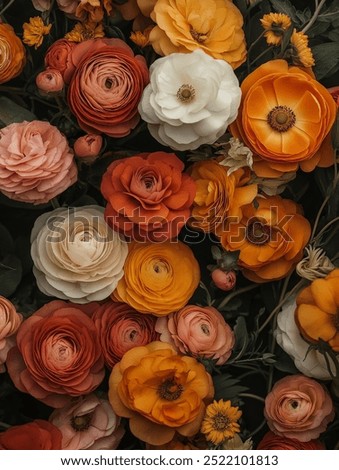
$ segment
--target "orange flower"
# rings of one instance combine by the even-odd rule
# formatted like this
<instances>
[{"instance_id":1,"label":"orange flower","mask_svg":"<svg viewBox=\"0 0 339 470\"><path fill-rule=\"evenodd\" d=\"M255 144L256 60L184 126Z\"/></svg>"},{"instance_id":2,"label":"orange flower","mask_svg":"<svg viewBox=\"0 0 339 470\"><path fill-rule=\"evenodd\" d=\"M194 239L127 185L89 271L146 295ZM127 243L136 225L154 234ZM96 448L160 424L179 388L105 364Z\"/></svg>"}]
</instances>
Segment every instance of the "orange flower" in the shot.
<instances>
[{"instance_id":1,"label":"orange flower","mask_svg":"<svg viewBox=\"0 0 339 470\"><path fill-rule=\"evenodd\" d=\"M316 342L320 339L327 341L334 351L339 352L339 269L335 269L323 279L316 279L307 287L301 291L297 298L297 308L295 312L295 320L301 332L305 339L312 342Z\"/></svg>"},{"instance_id":2,"label":"orange flower","mask_svg":"<svg viewBox=\"0 0 339 470\"><path fill-rule=\"evenodd\" d=\"M125 275L121 280L112 295L113 300L124 302L142 313L152 313L158 316L163 316L180 309L185 306L199 284L200 278L200 271L198 263L189 247L179 241L175 243L168 241L161 243L134 243L130 245L130 250L124 266Z\"/></svg>"},{"instance_id":3,"label":"orange flower","mask_svg":"<svg viewBox=\"0 0 339 470\"><path fill-rule=\"evenodd\" d=\"M19 75L21 73L26 61L26 54L25 49L20 39L16 35L13 28L8 24L0 23L0 84L4 83Z\"/></svg>"},{"instance_id":4,"label":"orange flower","mask_svg":"<svg viewBox=\"0 0 339 470\"><path fill-rule=\"evenodd\" d=\"M244 33L242 29L243 17L235 5L229 0L157 0L151 17L157 25L150 33L150 42L157 53L163 56L176 52L186 53L199 49L217 59L224 59L234 68L239 67L246 59L246 47Z\"/></svg>"},{"instance_id":5,"label":"orange flower","mask_svg":"<svg viewBox=\"0 0 339 470\"><path fill-rule=\"evenodd\" d=\"M315 61L313 56L312 51L308 46L308 36L301 31L297 32L295 28L290 39L290 41L292 48L292 59L294 64L305 67L311 67L315 65Z\"/></svg>"},{"instance_id":6,"label":"orange flower","mask_svg":"<svg viewBox=\"0 0 339 470\"><path fill-rule=\"evenodd\" d=\"M257 185L253 184L245 186L249 179L249 172L243 168L238 169L229 175L227 174L228 168L221 165L215 160L205 160L195 163L190 171L192 177L196 184L197 189L192 212L191 226L202 230L205 232L214 232L218 226L222 224L228 216L233 216L241 218L241 206L251 203L257 194Z\"/></svg>"},{"instance_id":7,"label":"orange flower","mask_svg":"<svg viewBox=\"0 0 339 470\"><path fill-rule=\"evenodd\" d=\"M284 199L278 196L263 198L258 198L255 205L251 203L243 208L243 218L237 223L232 221L222 229L218 230L223 247L229 251L240 251L238 265L243 268L243 275L254 282L265 282L280 279L286 276L302 257L303 250L310 236L311 231L309 222L299 212L297 204L290 200Z\"/></svg>"},{"instance_id":8,"label":"orange flower","mask_svg":"<svg viewBox=\"0 0 339 470\"><path fill-rule=\"evenodd\" d=\"M138 438L152 445L162 445L172 440L176 432L185 436L192 436L198 432L204 415L206 406L212 399L214 391L212 381L204 366L191 357L177 355L170 344L158 342L152 342L146 346L136 347L125 353L122 360L114 367L109 380L109 400L113 409L118 416L129 418L130 431Z\"/></svg>"},{"instance_id":9,"label":"orange flower","mask_svg":"<svg viewBox=\"0 0 339 470\"><path fill-rule=\"evenodd\" d=\"M267 44L276 46L280 44L284 35L285 31L291 26L291 19L288 15L281 13L270 13L264 15L262 19L260 20L261 24L265 31L264 35L266 39Z\"/></svg>"},{"instance_id":10,"label":"orange flower","mask_svg":"<svg viewBox=\"0 0 339 470\"><path fill-rule=\"evenodd\" d=\"M32 17L29 19L29 23L23 23L23 42L30 46L34 46L36 49L42 45L43 40L43 36L48 35L53 24L45 25L41 17L37 16L38 17Z\"/></svg>"},{"instance_id":11,"label":"orange flower","mask_svg":"<svg viewBox=\"0 0 339 470\"><path fill-rule=\"evenodd\" d=\"M77 23L72 30L65 35L64 38L69 41L78 43L84 41L88 39L101 38L105 36L105 34L102 23L84 22L86 23Z\"/></svg>"},{"instance_id":12,"label":"orange flower","mask_svg":"<svg viewBox=\"0 0 339 470\"><path fill-rule=\"evenodd\" d=\"M289 67L285 60L272 60L259 67L244 80L241 86L243 94L238 116L235 122L230 125L231 133L245 143L257 156L253 169L258 176L267 177L279 177L282 173L296 171L299 165L306 172L312 171L316 166L327 167L333 165L333 151L328 148L330 144L330 131L336 116L336 106L328 91L307 72L295 66Z\"/></svg>"},{"instance_id":13,"label":"orange flower","mask_svg":"<svg viewBox=\"0 0 339 470\"><path fill-rule=\"evenodd\" d=\"M104 14L104 6L100 0L81 0L78 5L76 9L75 15L78 19L82 20L86 19L94 23L99 23L103 20ZM106 3L110 12L111 8L110 3Z\"/></svg>"}]
</instances>

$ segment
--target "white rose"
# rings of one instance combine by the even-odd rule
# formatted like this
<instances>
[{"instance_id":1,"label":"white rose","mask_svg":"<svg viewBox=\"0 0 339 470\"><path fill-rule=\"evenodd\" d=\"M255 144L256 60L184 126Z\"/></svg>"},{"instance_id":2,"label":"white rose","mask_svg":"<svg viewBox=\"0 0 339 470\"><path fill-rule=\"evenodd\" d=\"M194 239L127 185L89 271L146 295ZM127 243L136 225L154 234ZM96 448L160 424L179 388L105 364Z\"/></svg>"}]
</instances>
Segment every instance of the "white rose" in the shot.
<instances>
[{"instance_id":1,"label":"white rose","mask_svg":"<svg viewBox=\"0 0 339 470\"><path fill-rule=\"evenodd\" d=\"M277 326L275 333L277 342L284 351L292 358L297 369L305 375L311 377L322 380L328 380L332 378L327 367L324 356L318 351L313 349L308 352L309 344L303 339L295 322L294 314L296 307L295 297L287 302L277 317ZM332 370L335 375L335 368L330 359L329 360L333 367Z\"/></svg>"},{"instance_id":2,"label":"white rose","mask_svg":"<svg viewBox=\"0 0 339 470\"><path fill-rule=\"evenodd\" d=\"M225 132L228 125L236 119L241 97L241 91L238 80L232 68L226 61L215 59L198 49L189 54L173 53L157 60L150 66L150 82L144 90L139 107L139 112L141 116L148 124L149 131L154 138L162 144L177 150L193 150L204 144L212 144Z\"/></svg>"},{"instance_id":3,"label":"white rose","mask_svg":"<svg viewBox=\"0 0 339 470\"><path fill-rule=\"evenodd\" d=\"M44 214L36 220L31 235L31 253L34 264L33 270L39 289L47 295L72 301L81 304L106 299L115 289L118 282L123 276L123 269L128 250L128 245L122 236L112 230L106 223L103 215L104 209L98 206L91 205L73 209L60 208Z\"/></svg>"}]
</instances>

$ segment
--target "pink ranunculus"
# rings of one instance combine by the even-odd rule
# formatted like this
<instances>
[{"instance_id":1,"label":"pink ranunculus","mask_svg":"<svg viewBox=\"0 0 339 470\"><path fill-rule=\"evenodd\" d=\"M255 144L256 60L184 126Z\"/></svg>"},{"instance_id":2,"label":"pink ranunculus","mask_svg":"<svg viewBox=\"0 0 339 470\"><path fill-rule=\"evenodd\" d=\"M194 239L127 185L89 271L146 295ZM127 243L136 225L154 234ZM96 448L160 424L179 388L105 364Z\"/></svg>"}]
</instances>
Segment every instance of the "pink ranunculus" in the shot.
<instances>
[{"instance_id":1,"label":"pink ranunculus","mask_svg":"<svg viewBox=\"0 0 339 470\"><path fill-rule=\"evenodd\" d=\"M102 349L106 364L110 368L120 361L124 354L129 350L135 347L146 345L159 339L159 335L155 330L156 317L149 314L141 314L128 305L123 303L108 301L100 306L95 312L92 319L98 332L98 337L100 337Z\"/></svg>"},{"instance_id":2,"label":"pink ranunculus","mask_svg":"<svg viewBox=\"0 0 339 470\"><path fill-rule=\"evenodd\" d=\"M45 64L46 68L51 68L59 71L62 75L66 84L71 76L70 69L73 73L74 67L72 63L72 50L76 47L76 43L74 43L62 38L54 42L49 48L46 53L45 58Z\"/></svg>"},{"instance_id":3,"label":"pink ranunculus","mask_svg":"<svg viewBox=\"0 0 339 470\"><path fill-rule=\"evenodd\" d=\"M9 351L7 359L7 366L9 374L15 385L20 391L28 393L39 400L55 408L63 407L69 403L72 398L90 393L97 388L104 378L104 361L101 351L100 342L93 322L89 315L98 307L97 303L88 304L84 307L62 301L52 301L45 305L23 322L17 333L17 345Z\"/></svg>"},{"instance_id":4,"label":"pink ranunculus","mask_svg":"<svg viewBox=\"0 0 339 470\"><path fill-rule=\"evenodd\" d=\"M103 140L101 136L97 134L87 134L78 138L75 142L73 147L76 157L83 159L95 159L98 155L100 151L102 146Z\"/></svg>"},{"instance_id":5,"label":"pink ranunculus","mask_svg":"<svg viewBox=\"0 0 339 470\"><path fill-rule=\"evenodd\" d=\"M114 412L108 401L91 394L87 396L74 399L70 404L63 408L55 410L48 420L62 432L62 442L61 446L63 450L87 449L89 450L96 449L100 450L107 449L116 449L124 433L123 427L119 427L120 419Z\"/></svg>"},{"instance_id":6,"label":"pink ranunculus","mask_svg":"<svg viewBox=\"0 0 339 470\"><path fill-rule=\"evenodd\" d=\"M0 296L0 373L5 371L4 364L6 360L8 351L15 345L15 341L14 336L18 329L22 321L22 315L16 312L16 308L14 306L9 300L4 297Z\"/></svg>"},{"instance_id":7,"label":"pink ranunculus","mask_svg":"<svg viewBox=\"0 0 339 470\"><path fill-rule=\"evenodd\" d=\"M222 365L227 361L231 354L235 341L235 337L232 329L225 321L220 312L213 307L201 307L194 305L187 305L176 313L172 313L168 317L158 318L156 326L156 330L161 333L160 341L174 343L177 348L184 354L190 354L196 357L203 357L215 360L217 365Z\"/></svg>"},{"instance_id":8,"label":"pink ranunculus","mask_svg":"<svg viewBox=\"0 0 339 470\"><path fill-rule=\"evenodd\" d=\"M10 198L18 201L27 202L35 204L46 203L64 191L77 180L77 168L74 161L73 154L64 135L54 126L47 122L34 120L30 122L13 123L0 130L0 191Z\"/></svg>"},{"instance_id":9,"label":"pink ranunculus","mask_svg":"<svg viewBox=\"0 0 339 470\"><path fill-rule=\"evenodd\" d=\"M64 81L61 72L55 69L49 68L39 73L36 78L36 85L39 90L41 94L53 95L58 94L63 90L64 86Z\"/></svg>"},{"instance_id":10,"label":"pink ranunculus","mask_svg":"<svg viewBox=\"0 0 339 470\"><path fill-rule=\"evenodd\" d=\"M331 397L325 388L315 380L302 375L292 375L283 378L276 382L270 393L266 396L264 413L269 427L274 433L280 436L305 442L318 438L321 433L325 431L329 422L333 420L335 413Z\"/></svg>"},{"instance_id":11,"label":"pink ranunculus","mask_svg":"<svg viewBox=\"0 0 339 470\"><path fill-rule=\"evenodd\" d=\"M220 269L215 269L211 274L213 281L218 288L224 291L228 291L235 287L236 282L236 273L233 271L226 272Z\"/></svg>"}]
</instances>

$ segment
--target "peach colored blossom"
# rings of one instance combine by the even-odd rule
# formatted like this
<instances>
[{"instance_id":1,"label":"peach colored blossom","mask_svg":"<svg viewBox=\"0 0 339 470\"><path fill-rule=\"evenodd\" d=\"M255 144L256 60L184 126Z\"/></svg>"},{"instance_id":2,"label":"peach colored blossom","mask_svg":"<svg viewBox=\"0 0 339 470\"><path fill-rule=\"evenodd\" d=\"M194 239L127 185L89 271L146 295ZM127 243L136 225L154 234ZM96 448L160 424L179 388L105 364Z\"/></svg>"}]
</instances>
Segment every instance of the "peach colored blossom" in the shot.
<instances>
[{"instance_id":1,"label":"peach colored blossom","mask_svg":"<svg viewBox=\"0 0 339 470\"><path fill-rule=\"evenodd\" d=\"M15 341L14 336L20 325L22 321L22 315L16 312L16 308L9 300L2 296L0 296L0 373L5 371L3 364L5 363L9 349L15 345Z\"/></svg>"},{"instance_id":2,"label":"peach colored blossom","mask_svg":"<svg viewBox=\"0 0 339 470\"><path fill-rule=\"evenodd\" d=\"M222 269L215 269L211 274L213 281L218 288L224 291L228 291L230 290L235 286L236 282L236 273L233 271L226 272L221 270Z\"/></svg>"},{"instance_id":3,"label":"peach colored blossom","mask_svg":"<svg viewBox=\"0 0 339 470\"><path fill-rule=\"evenodd\" d=\"M57 4L59 9L68 15L72 17L74 17L75 13L79 3L80 3L80 0L57 0Z\"/></svg>"},{"instance_id":4,"label":"peach colored blossom","mask_svg":"<svg viewBox=\"0 0 339 470\"><path fill-rule=\"evenodd\" d=\"M49 10L51 6L52 0L32 0L33 5L35 9L41 12L47 11Z\"/></svg>"},{"instance_id":5,"label":"peach colored blossom","mask_svg":"<svg viewBox=\"0 0 339 470\"><path fill-rule=\"evenodd\" d=\"M326 430L328 424L333 420L335 413L331 397L325 388L315 380L302 375L292 375L283 378L276 382L270 393L266 396L264 413L269 427L275 434L302 442L306 442L318 438L320 434Z\"/></svg>"},{"instance_id":6,"label":"peach colored blossom","mask_svg":"<svg viewBox=\"0 0 339 470\"><path fill-rule=\"evenodd\" d=\"M45 57L45 64L46 68L51 68L59 71L62 75L65 82L68 83L71 76L70 70L74 71L74 67L71 60L72 56L71 52L76 46L76 44L65 39L59 39L52 44L47 51Z\"/></svg>"},{"instance_id":7,"label":"peach colored blossom","mask_svg":"<svg viewBox=\"0 0 339 470\"><path fill-rule=\"evenodd\" d=\"M174 343L181 353L186 354L190 354L194 357L202 357L216 360L216 365L221 365L225 363L231 355L235 340L234 334L231 328L225 321L220 312L213 307L202 307L194 305L187 305L176 313L172 313L167 317L159 318L155 329L161 333L160 341Z\"/></svg>"},{"instance_id":8,"label":"peach colored blossom","mask_svg":"<svg viewBox=\"0 0 339 470\"><path fill-rule=\"evenodd\" d=\"M47 122L35 120L30 122L13 123L0 130L0 191L10 198L19 201L38 204L47 202L64 191L77 180L77 169L73 158L73 154L64 135L54 126Z\"/></svg>"},{"instance_id":9,"label":"peach colored blossom","mask_svg":"<svg viewBox=\"0 0 339 470\"><path fill-rule=\"evenodd\" d=\"M7 366L9 374L15 385L20 391L28 393L39 400L55 408L59 408L68 404L72 398L93 392L104 379L104 364L99 339L93 322L89 316L99 305L95 303L88 304L85 308L61 301L52 301L41 308L23 322L17 333L17 345L9 351L7 359Z\"/></svg>"},{"instance_id":10,"label":"peach colored blossom","mask_svg":"<svg viewBox=\"0 0 339 470\"><path fill-rule=\"evenodd\" d=\"M38 74L36 78L36 85L40 92L40 93L49 95L50 94L58 94L63 90L64 86L64 81L61 72L58 70L49 68L49 69L43 71Z\"/></svg>"},{"instance_id":11,"label":"peach colored blossom","mask_svg":"<svg viewBox=\"0 0 339 470\"><path fill-rule=\"evenodd\" d=\"M61 446L63 450L85 449L92 450L93 448L101 450L106 449L116 449L124 433L123 427L119 427L120 419L115 413L107 400L99 398L96 395L92 394L87 396L74 399L70 404L63 408L55 410L49 418L49 421L58 428L59 428L62 434L62 442Z\"/></svg>"},{"instance_id":12,"label":"peach colored blossom","mask_svg":"<svg viewBox=\"0 0 339 470\"><path fill-rule=\"evenodd\" d=\"M96 134L87 134L78 138L75 142L73 147L75 154L78 158L93 158L97 157L100 151L102 146L103 140L101 136Z\"/></svg>"}]
</instances>

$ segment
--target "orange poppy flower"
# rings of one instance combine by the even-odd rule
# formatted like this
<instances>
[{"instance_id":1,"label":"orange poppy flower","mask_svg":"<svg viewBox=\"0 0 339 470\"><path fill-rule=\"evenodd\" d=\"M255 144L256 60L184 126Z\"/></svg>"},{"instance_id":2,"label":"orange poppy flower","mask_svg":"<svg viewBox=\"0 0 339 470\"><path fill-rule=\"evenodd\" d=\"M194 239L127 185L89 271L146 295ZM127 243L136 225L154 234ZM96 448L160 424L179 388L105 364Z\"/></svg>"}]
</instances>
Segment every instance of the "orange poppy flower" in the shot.
<instances>
[{"instance_id":1,"label":"orange poppy flower","mask_svg":"<svg viewBox=\"0 0 339 470\"><path fill-rule=\"evenodd\" d=\"M296 300L297 306L295 313L295 320L301 332L305 339L312 342L316 342L320 339L327 341L334 351L339 352L339 269L335 269L322 279L316 279L307 287L301 291Z\"/></svg>"},{"instance_id":2,"label":"orange poppy flower","mask_svg":"<svg viewBox=\"0 0 339 470\"><path fill-rule=\"evenodd\" d=\"M109 400L113 409L118 416L129 418L130 430L135 436L143 441L152 445L162 445L172 440L176 432L185 436L193 436L198 432L205 412L206 406L212 399L214 392L211 376L207 373L204 366L191 357L178 355L170 344L155 341L145 346L134 348L125 353L121 361L114 367L109 380Z\"/></svg>"},{"instance_id":3,"label":"orange poppy flower","mask_svg":"<svg viewBox=\"0 0 339 470\"><path fill-rule=\"evenodd\" d=\"M295 66L289 67L287 61L278 59L267 62L248 75L241 85L242 93L242 101L236 121L230 125L230 130L233 135L243 141L256 155L255 162L253 168L258 176L267 177L279 177L283 173L297 170L299 165L306 172L312 171L316 166L327 167L333 165L333 154L330 143L330 131L335 119L337 110L334 102L328 91L307 72Z\"/></svg>"},{"instance_id":4,"label":"orange poppy flower","mask_svg":"<svg viewBox=\"0 0 339 470\"><path fill-rule=\"evenodd\" d=\"M228 251L240 251L238 264L243 270L244 276L255 282L266 282L280 279L286 276L302 257L303 250L309 239L311 231L309 222L299 212L297 204L290 200L284 199L278 196L256 198L256 204L250 204L243 207L243 217L238 223L231 221L222 229L218 231L222 245Z\"/></svg>"}]
</instances>

